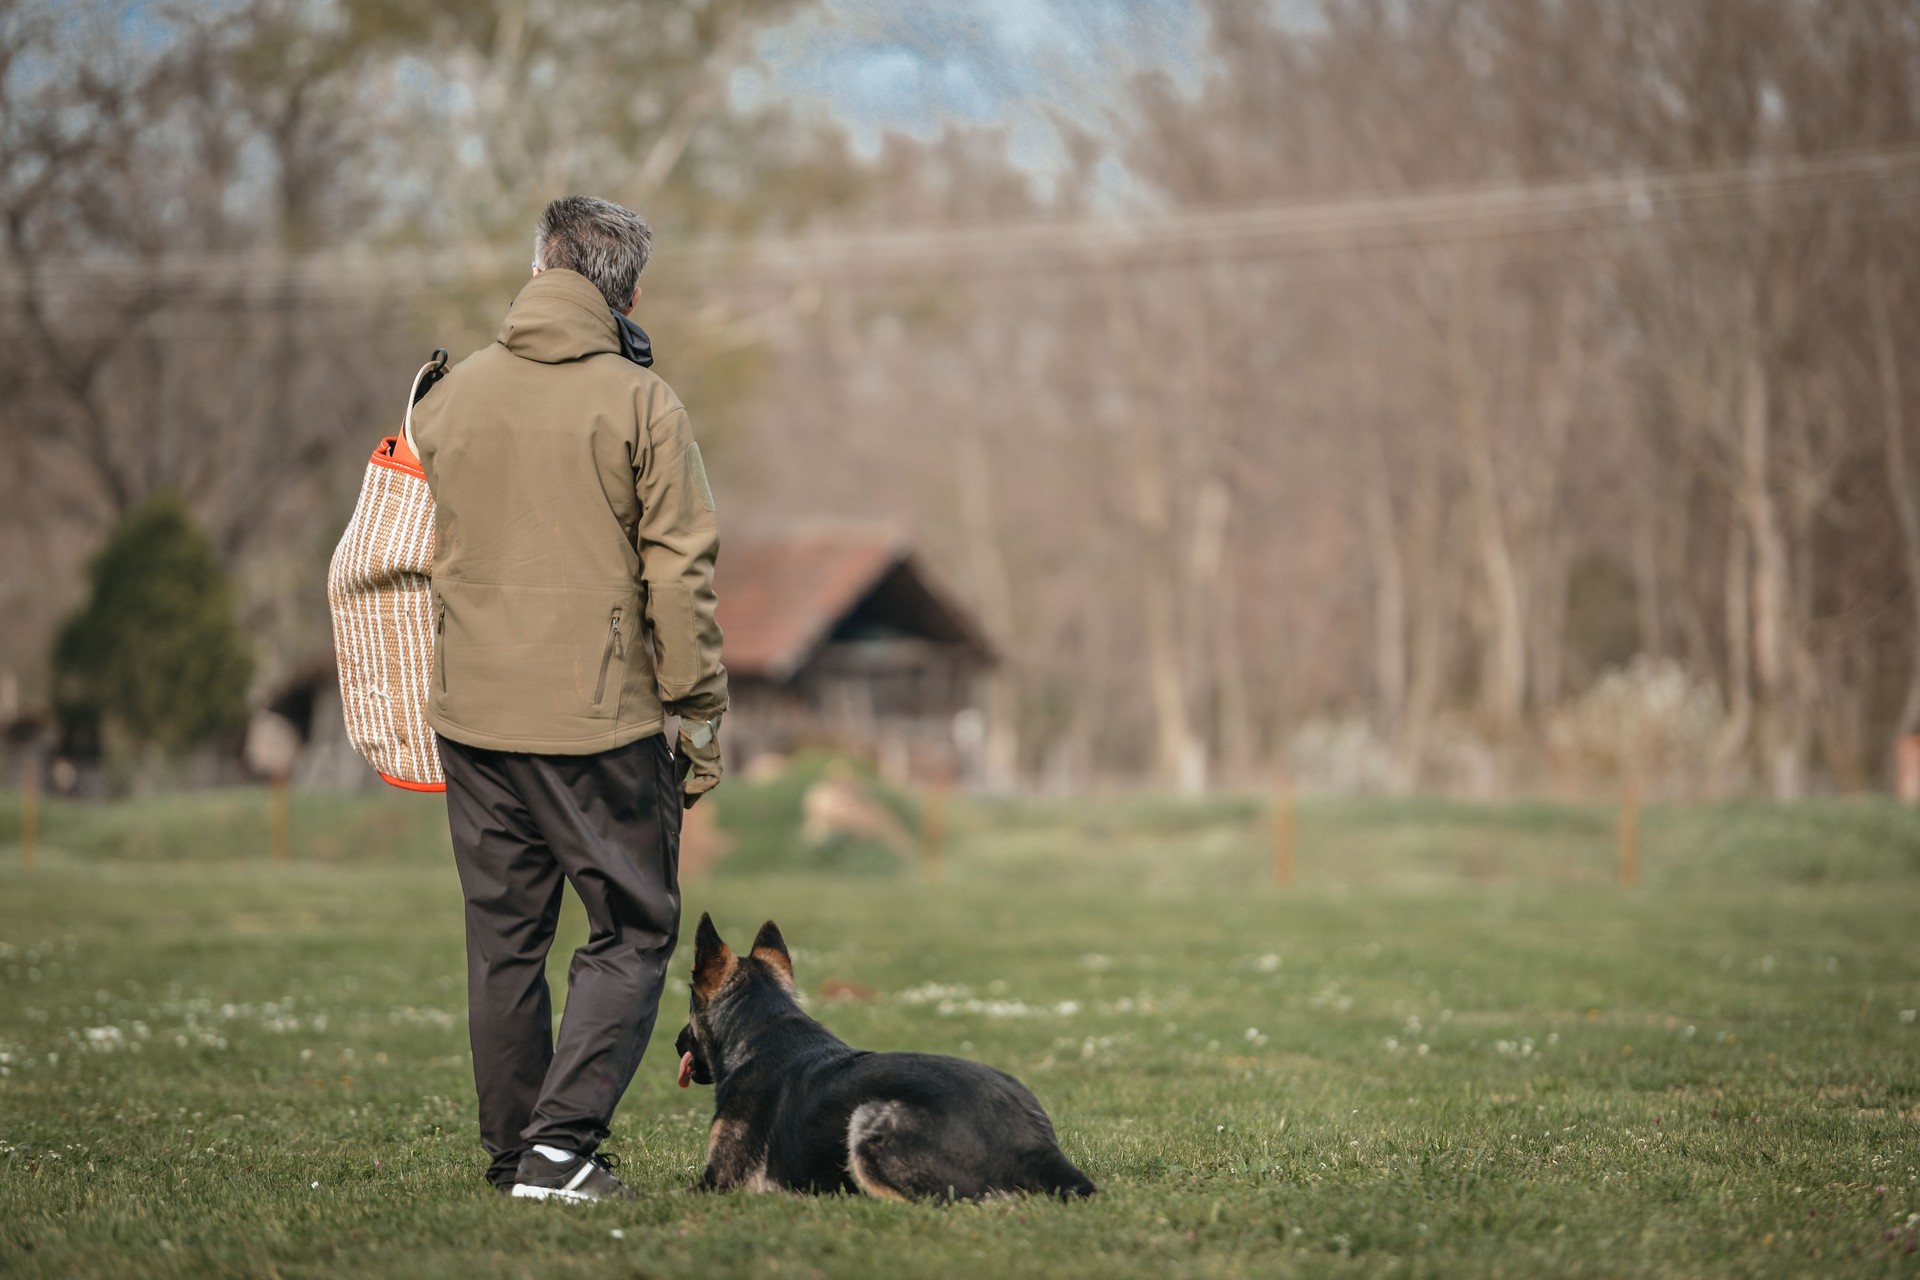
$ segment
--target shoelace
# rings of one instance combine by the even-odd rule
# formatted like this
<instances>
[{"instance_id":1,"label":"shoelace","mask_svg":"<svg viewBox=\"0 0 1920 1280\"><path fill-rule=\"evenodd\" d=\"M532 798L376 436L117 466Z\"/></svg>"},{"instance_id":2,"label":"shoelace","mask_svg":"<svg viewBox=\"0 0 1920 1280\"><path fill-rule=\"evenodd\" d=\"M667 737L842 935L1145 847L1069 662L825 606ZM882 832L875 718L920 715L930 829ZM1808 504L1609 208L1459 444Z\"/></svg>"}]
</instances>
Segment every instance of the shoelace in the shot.
<instances>
[{"instance_id":1,"label":"shoelace","mask_svg":"<svg viewBox=\"0 0 1920 1280\"><path fill-rule=\"evenodd\" d=\"M617 1154L597 1151L587 1157L590 1161L609 1173L613 1174L620 1167L621 1159Z\"/></svg>"}]
</instances>

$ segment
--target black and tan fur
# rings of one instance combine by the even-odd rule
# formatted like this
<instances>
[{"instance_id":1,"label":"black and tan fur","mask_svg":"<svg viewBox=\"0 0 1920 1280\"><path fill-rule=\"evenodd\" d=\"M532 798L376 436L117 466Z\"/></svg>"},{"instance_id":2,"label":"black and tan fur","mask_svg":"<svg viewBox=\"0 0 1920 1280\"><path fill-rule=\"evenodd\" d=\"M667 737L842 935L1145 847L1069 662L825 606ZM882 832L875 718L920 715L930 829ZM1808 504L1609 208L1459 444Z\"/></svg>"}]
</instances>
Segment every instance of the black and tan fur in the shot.
<instances>
[{"instance_id":1,"label":"black and tan fur","mask_svg":"<svg viewBox=\"0 0 1920 1280\"><path fill-rule=\"evenodd\" d=\"M1067 1198L1094 1194L1094 1184L1061 1152L1049 1118L1029 1089L1008 1074L968 1060L930 1054L865 1052L850 1048L801 1009L795 995L791 958L778 928L770 921L762 926L747 956L736 956L704 914L696 932L690 1019L678 1038L682 1079L715 1086L716 1105L702 1187L861 1193L884 1199L977 1199L998 1194L1031 1193Z\"/></svg>"}]
</instances>

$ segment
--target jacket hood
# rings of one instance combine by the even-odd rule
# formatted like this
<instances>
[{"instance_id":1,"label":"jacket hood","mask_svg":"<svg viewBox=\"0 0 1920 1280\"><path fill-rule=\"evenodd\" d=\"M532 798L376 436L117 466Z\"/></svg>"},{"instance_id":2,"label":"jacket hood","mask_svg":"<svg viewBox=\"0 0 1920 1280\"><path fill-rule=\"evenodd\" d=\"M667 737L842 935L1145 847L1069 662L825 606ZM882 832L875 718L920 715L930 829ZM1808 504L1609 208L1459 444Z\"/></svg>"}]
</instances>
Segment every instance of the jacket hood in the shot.
<instances>
[{"instance_id":1,"label":"jacket hood","mask_svg":"<svg viewBox=\"0 0 1920 1280\"><path fill-rule=\"evenodd\" d=\"M596 287L581 274L567 269L550 269L530 279L520 291L503 322L496 339L516 356L542 363L558 363L600 353L622 352L616 316Z\"/></svg>"}]
</instances>

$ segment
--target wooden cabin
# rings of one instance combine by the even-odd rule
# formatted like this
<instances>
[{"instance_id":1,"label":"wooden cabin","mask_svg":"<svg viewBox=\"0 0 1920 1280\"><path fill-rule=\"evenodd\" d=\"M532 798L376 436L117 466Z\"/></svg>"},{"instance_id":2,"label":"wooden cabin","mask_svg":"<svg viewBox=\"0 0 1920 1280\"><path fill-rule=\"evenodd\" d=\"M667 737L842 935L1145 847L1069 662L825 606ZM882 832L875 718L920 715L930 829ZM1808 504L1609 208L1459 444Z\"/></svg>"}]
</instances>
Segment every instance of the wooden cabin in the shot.
<instances>
[{"instance_id":1,"label":"wooden cabin","mask_svg":"<svg viewBox=\"0 0 1920 1280\"><path fill-rule=\"evenodd\" d=\"M894 530L819 528L756 541L726 541L715 577L732 701L722 735L731 768L752 769L757 758L816 746L871 755L885 774L904 781L955 783L975 776L984 728L982 683L996 656L981 626L902 533Z\"/></svg>"}]
</instances>

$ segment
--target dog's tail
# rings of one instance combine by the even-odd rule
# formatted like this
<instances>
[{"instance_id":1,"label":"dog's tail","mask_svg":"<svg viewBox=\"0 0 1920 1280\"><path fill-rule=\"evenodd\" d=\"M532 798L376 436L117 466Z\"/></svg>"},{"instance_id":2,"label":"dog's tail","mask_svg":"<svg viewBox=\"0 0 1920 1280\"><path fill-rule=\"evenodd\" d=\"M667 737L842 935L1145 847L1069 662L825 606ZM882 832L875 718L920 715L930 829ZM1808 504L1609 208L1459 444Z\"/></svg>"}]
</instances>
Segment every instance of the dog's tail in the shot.
<instances>
[{"instance_id":1,"label":"dog's tail","mask_svg":"<svg viewBox=\"0 0 1920 1280\"><path fill-rule=\"evenodd\" d=\"M1033 1192L1046 1194L1065 1200L1088 1197L1095 1194L1099 1188L1063 1153L1056 1148L1038 1157L1033 1171L1034 1179L1027 1189Z\"/></svg>"}]
</instances>

